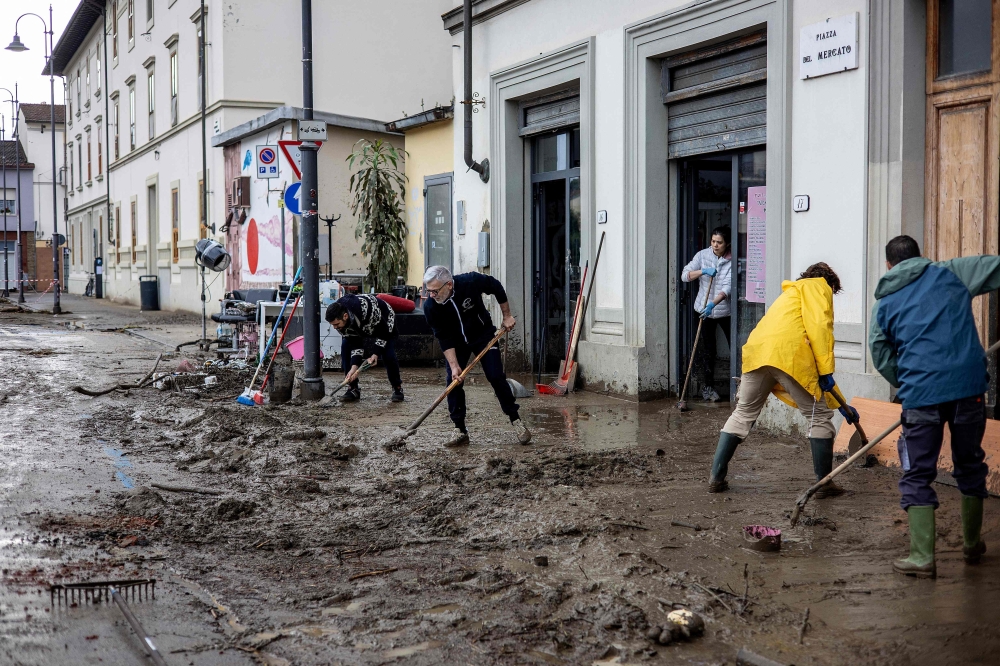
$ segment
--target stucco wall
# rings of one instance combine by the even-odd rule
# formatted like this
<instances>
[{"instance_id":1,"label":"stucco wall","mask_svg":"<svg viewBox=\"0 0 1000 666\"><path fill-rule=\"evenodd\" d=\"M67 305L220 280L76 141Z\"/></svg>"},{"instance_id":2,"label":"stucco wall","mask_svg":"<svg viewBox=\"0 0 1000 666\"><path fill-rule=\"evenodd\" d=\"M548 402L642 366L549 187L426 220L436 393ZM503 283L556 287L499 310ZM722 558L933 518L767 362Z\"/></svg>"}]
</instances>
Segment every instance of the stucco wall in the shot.
<instances>
[{"instance_id":1,"label":"stucco wall","mask_svg":"<svg viewBox=\"0 0 1000 666\"><path fill-rule=\"evenodd\" d=\"M425 240L425 198L423 194L424 179L429 176L451 173L454 168L452 119L406 131L406 149L408 153L405 170L408 181L407 185L406 208L408 232L407 247L409 266L406 284L421 285L425 262L424 254ZM457 229L455 204L456 198L452 196L453 229ZM454 239L461 238L453 234Z\"/></svg>"}]
</instances>

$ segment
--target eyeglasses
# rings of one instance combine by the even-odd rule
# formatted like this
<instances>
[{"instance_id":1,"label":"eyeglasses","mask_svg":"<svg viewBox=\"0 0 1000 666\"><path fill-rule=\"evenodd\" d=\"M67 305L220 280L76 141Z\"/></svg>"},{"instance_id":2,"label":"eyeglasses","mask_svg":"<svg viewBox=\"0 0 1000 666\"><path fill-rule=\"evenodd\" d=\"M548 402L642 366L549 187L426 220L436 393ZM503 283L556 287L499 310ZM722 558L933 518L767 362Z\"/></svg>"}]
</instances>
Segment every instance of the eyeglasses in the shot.
<instances>
[{"instance_id":1,"label":"eyeglasses","mask_svg":"<svg viewBox=\"0 0 1000 666\"><path fill-rule=\"evenodd\" d=\"M424 289L425 294L432 297L436 297L439 293L443 291L447 285L452 284L449 282L443 285L437 289L430 289L425 286Z\"/></svg>"}]
</instances>

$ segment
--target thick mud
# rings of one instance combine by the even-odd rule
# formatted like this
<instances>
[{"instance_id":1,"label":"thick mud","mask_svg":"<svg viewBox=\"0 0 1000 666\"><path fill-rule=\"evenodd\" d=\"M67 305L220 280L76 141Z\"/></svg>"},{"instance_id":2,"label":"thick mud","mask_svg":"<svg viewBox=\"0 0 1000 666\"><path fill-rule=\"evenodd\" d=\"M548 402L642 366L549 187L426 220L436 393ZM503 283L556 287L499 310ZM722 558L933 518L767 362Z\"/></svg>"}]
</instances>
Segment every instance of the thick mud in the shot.
<instances>
[{"instance_id":1,"label":"thick mud","mask_svg":"<svg viewBox=\"0 0 1000 666\"><path fill-rule=\"evenodd\" d=\"M895 470L857 467L843 477L846 496L810 502L797 528L789 528L788 517L797 495L812 482L807 442L753 432L733 460L728 494L710 495L704 490L717 436L729 408L705 406L681 415L670 402L636 404L592 393L522 399L522 416L536 435L534 444L520 447L481 375L468 380L470 447L454 450L440 446L451 426L443 406L397 451L381 445L398 427L412 421L443 387L443 371L403 369L407 401L394 405L381 368L364 376L360 404L239 406L233 400L247 373L215 371L219 384L190 391L139 389L92 399L67 391L75 383L100 387L139 380L165 346L133 335L62 327L52 317L0 312L0 400L3 413L0 465L0 662L20 664L138 663L142 647L113 607L50 608L48 583L150 576L158 579L156 599L133 604L170 663L363 664L605 664L732 664L741 646L784 664L995 664L1000 594L995 555L973 568L962 563L958 491L938 485L938 580L918 581L894 575L889 564L908 547L905 515L898 507ZM705 635L660 644L661 629L674 608L690 609L705 619ZM756 553L742 534L745 525L767 525L783 530L780 552ZM983 538L994 544L1000 517L989 500ZM189 355L165 357L160 370L176 368ZM153 485L211 490L221 494L168 491Z\"/></svg>"}]
</instances>

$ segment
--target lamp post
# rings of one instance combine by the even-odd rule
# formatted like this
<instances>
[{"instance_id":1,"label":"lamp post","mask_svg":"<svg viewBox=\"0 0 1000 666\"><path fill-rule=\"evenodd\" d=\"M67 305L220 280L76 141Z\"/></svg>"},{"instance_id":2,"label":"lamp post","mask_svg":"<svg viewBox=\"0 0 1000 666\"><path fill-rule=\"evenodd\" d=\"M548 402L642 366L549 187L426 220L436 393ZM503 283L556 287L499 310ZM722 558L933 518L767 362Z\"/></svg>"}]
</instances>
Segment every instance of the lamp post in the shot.
<instances>
[{"instance_id":1,"label":"lamp post","mask_svg":"<svg viewBox=\"0 0 1000 666\"><path fill-rule=\"evenodd\" d=\"M4 275L4 287L2 293L3 298L9 298L9 256L7 242L7 211L6 188L6 150L3 146L5 139L5 128L4 117L0 113L0 167L3 171L3 197L2 201L3 209Z\"/></svg>"},{"instance_id":2,"label":"lamp post","mask_svg":"<svg viewBox=\"0 0 1000 666\"><path fill-rule=\"evenodd\" d=\"M54 46L53 39L54 35L53 28L52 7L50 4L48 24L40 15L33 13L27 13L20 15L15 23L15 32L12 42L5 49L15 52L22 52L29 49L20 40L18 32L19 21L26 16L34 16L43 22L43 41L45 49L45 57L50 80L50 105L52 177L53 233L52 241L53 253L53 295L54 299L52 313L61 315L60 296L59 254L60 250L57 231L58 223L58 198L56 172L56 131L54 85L54 64L52 60ZM23 288L19 291L23 294ZM20 220L20 210L18 212Z\"/></svg>"},{"instance_id":3,"label":"lamp post","mask_svg":"<svg viewBox=\"0 0 1000 666\"><path fill-rule=\"evenodd\" d=\"M8 93L12 111L12 133L14 142L15 168L15 175L17 197L16 202L17 230L15 258L17 264L18 302L25 303L22 277L21 263L23 260L23 248L21 242L21 217L20 194L21 189L20 170L20 153L18 149L19 138L17 128L17 121L19 114L19 102L17 92L17 83L13 92L6 88L0 89ZM6 239L7 231L7 207L5 203L4 210L4 254L5 270L3 295L9 298L8 257L8 251ZM6 197L6 161L4 156L4 189Z\"/></svg>"}]
</instances>

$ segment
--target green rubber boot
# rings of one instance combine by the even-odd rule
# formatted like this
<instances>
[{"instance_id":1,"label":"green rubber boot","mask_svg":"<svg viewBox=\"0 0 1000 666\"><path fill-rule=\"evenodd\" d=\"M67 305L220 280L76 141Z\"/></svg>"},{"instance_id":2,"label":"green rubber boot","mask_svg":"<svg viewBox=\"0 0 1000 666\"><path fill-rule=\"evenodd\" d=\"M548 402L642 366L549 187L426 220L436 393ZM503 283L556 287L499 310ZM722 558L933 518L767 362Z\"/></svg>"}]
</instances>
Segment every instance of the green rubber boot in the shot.
<instances>
[{"instance_id":1,"label":"green rubber boot","mask_svg":"<svg viewBox=\"0 0 1000 666\"><path fill-rule=\"evenodd\" d=\"M713 462L712 470L708 488L709 492L714 493L724 492L729 487L726 478L728 471L728 465L738 446L743 440L735 435L722 431L720 436Z\"/></svg>"},{"instance_id":2,"label":"green rubber boot","mask_svg":"<svg viewBox=\"0 0 1000 666\"><path fill-rule=\"evenodd\" d=\"M809 438L815 474L818 482L833 470L833 438ZM844 489L831 481L817 490L814 496L818 499L838 496L844 493Z\"/></svg>"},{"instance_id":3,"label":"green rubber boot","mask_svg":"<svg viewBox=\"0 0 1000 666\"><path fill-rule=\"evenodd\" d=\"M982 524L984 499L979 497L963 496L961 507L962 522L964 542L963 553L966 564L978 564L986 550L986 545L981 538L981 528Z\"/></svg>"},{"instance_id":4,"label":"green rubber boot","mask_svg":"<svg viewBox=\"0 0 1000 666\"><path fill-rule=\"evenodd\" d=\"M920 578L936 578L935 549L935 506L910 506L907 511L909 520L910 534L910 554L908 558L902 560L898 560L893 563L893 570L899 573Z\"/></svg>"}]
</instances>

